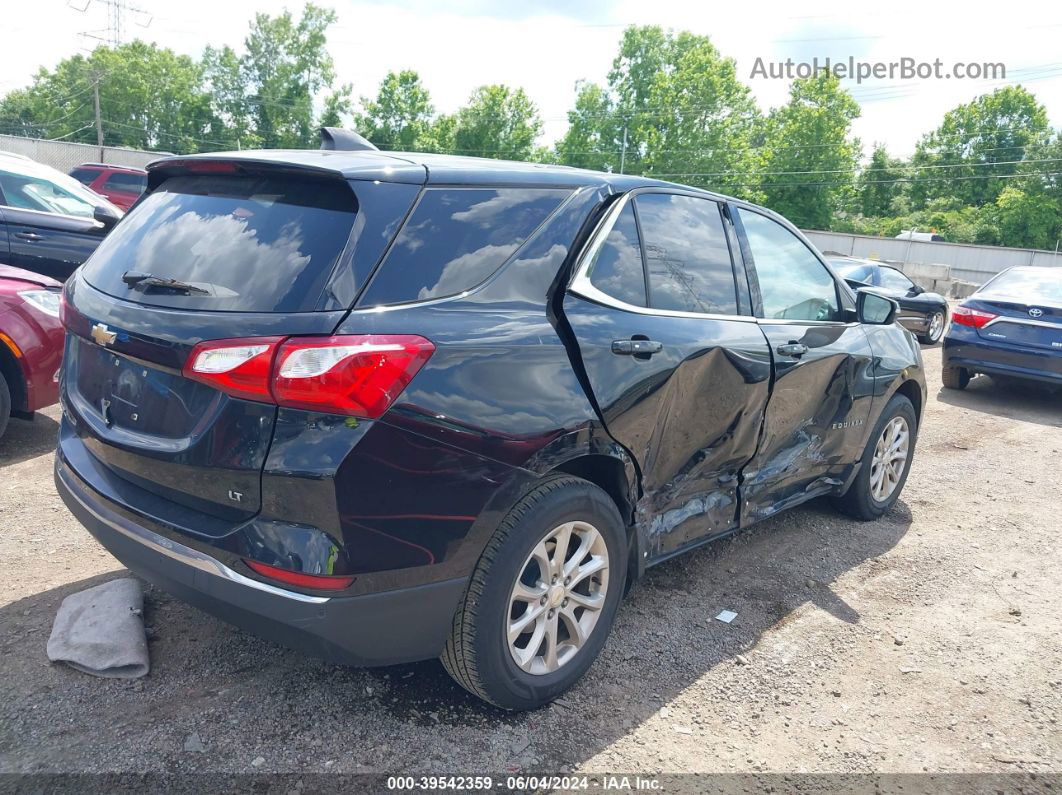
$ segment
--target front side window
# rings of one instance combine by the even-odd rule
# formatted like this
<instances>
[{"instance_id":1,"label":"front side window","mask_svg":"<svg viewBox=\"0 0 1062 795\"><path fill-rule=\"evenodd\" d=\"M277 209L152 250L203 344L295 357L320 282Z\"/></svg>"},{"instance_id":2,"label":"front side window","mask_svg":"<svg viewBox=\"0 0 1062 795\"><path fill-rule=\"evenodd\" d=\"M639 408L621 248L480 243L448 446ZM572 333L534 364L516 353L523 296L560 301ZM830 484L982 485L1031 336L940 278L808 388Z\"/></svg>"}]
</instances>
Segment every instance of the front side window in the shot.
<instances>
[{"instance_id":1,"label":"front side window","mask_svg":"<svg viewBox=\"0 0 1062 795\"><path fill-rule=\"evenodd\" d=\"M604 293L628 304L646 307L646 290L639 236L632 203L628 203L620 214L607 237L595 255L589 267L588 274L591 284Z\"/></svg>"},{"instance_id":2,"label":"front side window","mask_svg":"<svg viewBox=\"0 0 1062 795\"><path fill-rule=\"evenodd\" d=\"M729 248L718 204L712 200L674 194L648 193L639 195L635 200L644 246L649 287L649 301L652 308L706 314L737 314L736 290Z\"/></svg>"},{"instance_id":3,"label":"front side window","mask_svg":"<svg viewBox=\"0 0 1062 795\"><path fill-rule=\"evenodd\" d=\"M825 321L841 319L836 284L832 276L823 264L799 238L779 223L763 215L749 210L739 209L739 214L750 248L759 284L765 318Z\"/></svg>"},{"instance_id":4,"label":"front side window","mask_svg":"<svg viewBox=\"0 0 1062 795\"><path fill-rule=\"evenodd\" d=\"M880 283L882 287L895 290L908 291L913 287L913 282L900 272L891 268L883 267L880 270Z\"/></svg>"},{"instance_id":5,"label":"front side window","mask_svg":"<svg viewBox=\"0 0 1062 795\"><path fill-rule=\"evenodd\" d=\"M430 188L425 191L359 303L362 307L419 301L455 295L479 285L503 265L572 191L564 189L505 188Z\"/></svg>"},{"instance_id":6,"label":"front side window","mask_svg":"<svg viewBox=\"0 0 1062 795\"><path fill-rule=\"evenodd\" d=\"M92 183L98 175L100 173L91 169L80 168L73 170L70 174L70 176L86 186Z\"/></svg>"},{"instance_id":7,"label":"front side window","mask_svg":"<svg viewBox=\"0 0 1062 795\"><path fill-rule=\"evenodd\" d=\"M0 188L6 205L15 208L77 216L92 217L95 209L93 204L72 191L44 178L0 171Z\"/></svg>"}]
</instances>

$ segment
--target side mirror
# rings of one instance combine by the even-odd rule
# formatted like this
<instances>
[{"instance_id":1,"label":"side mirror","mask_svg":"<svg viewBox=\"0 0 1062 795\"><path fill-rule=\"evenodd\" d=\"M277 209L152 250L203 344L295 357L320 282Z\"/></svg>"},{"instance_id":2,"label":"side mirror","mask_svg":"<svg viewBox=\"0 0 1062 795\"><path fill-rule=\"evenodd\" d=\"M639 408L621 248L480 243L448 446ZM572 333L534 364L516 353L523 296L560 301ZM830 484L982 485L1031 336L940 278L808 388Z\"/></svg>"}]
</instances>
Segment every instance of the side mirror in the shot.
<instances>
[{"instance_id":1,"label":"side mirror","mask_svg":"<svg viewBox=\"0 0 1062 795\"><path fill-rule=\"evenodd\" d=\"M105 205L98 205L94 208L93 219L103 225L103 232L109 232L121 218L121 215Z\"/></svg>"},{"instance_id":2,"label":"side mirror","mask_svg":"<svg viewBox=\"0 0 1062 795\"><path fill-rule=\"evenodd\" d=\"M857 316L860 323L879 325L888 325L893 323L899 311L899 305L893 300L881 295L872 292L860 291L857 295Z\"/></svg>"},{"instance_id":3,"label":"side mirror","mask_svg":"<svg viewBox=\"0 0 1062 795\"><path fill-rule=\"evenodd\" d=\"M920 295L925 292L925 289L920 286L914 283L909 290L907 295L916 296Z\"/></svg>"}]
</instances>

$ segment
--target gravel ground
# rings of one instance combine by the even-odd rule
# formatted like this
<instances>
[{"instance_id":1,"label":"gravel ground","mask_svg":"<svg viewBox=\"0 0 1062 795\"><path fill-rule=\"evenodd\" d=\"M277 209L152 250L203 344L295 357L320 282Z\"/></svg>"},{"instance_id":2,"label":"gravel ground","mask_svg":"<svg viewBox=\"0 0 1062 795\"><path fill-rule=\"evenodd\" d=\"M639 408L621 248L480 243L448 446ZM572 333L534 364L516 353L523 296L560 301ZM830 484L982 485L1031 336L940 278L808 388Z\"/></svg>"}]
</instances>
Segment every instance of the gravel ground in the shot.
<instances>
[{"instance_id":1,"label":"gravel ground","mask_svg":"<svg viewBox=\"0 0 1062 795\"><path fill-rule=\"evenodd\" d=\"M53 489L51 470L57 412L53 408L31 423L14 420L0 444L0 644L0 772L294 773L359 772L487 773L585 771L1062 773L1062 577L1062 495L1056 478L1062 443L1062 399L978 378L966 393L940 392L938 350L926 349L930 399L910 478L898 506L879 522L853 523L816 502L652 570L622 608L610 642L586 679L557 704L531 714L511 715L486 707L451 682L437 662L373 670L348 669L312 660L246 634L148 588L146 609L153 670L139 681L100 680L48 662L44 649L56 609L64 596L123 574L121 568L67 513ZM712 619L723 608L739 613L730 626Z\"/></svg>"}]
</instances>

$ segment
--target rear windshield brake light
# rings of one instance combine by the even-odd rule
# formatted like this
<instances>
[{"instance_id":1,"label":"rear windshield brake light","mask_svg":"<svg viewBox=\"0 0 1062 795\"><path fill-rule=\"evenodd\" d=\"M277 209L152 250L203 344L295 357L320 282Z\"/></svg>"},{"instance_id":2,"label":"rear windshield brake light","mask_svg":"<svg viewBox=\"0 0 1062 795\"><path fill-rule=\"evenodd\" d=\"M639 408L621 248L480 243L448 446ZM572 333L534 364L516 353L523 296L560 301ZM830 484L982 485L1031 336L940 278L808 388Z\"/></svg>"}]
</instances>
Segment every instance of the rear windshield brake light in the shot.
<instances>
[{"instance_id":1,"label":"rear windshield brake light","mask_svg":"<svg viewBox=\"0 0 1062 795\"><path fill-rule=\"evenodd\" d=\"M434 344L416 335L344 335L324 338L305 337L281 338L277 337L249 338L201 342L193 349L184 368L184 375L239 398L274 403L280 406L376 419L386 412L434 351Z\"/></svg>"},{"instance_id":2,"label":"rear windshield brake light","mask_svg":"<svg viewBox=\"0 0 1062 795\"><path fill-rule=\"evenodd\" d=\"M963 305L959 305L953 310L952 321L957 324L978 329L983 327L987 324L999 316L995 314L970 308Z\"/></svg>"}]
</instances>

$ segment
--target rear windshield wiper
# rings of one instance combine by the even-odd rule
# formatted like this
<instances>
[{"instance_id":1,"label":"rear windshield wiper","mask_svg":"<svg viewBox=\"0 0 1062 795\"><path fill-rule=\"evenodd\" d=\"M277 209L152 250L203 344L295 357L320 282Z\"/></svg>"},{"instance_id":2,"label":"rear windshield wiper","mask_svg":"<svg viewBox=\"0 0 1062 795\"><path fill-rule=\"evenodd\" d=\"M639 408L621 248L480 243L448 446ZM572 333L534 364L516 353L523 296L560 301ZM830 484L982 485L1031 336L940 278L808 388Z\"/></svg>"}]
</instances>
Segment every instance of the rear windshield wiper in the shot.
<instances>
[{"instance_id":1,"label":"rear windshield wiper","mask_svg":"<svg viewBox=\"0 0 1062 795\"><path fill-rule=\"evenodd\" d=\"M129 288L144 287L157 287L179 291L187 294L206 295L211 295L210 291L194 285L174 279L156 276L151 274L133 271L127 271L122 275L122 280Z\"/></svg>"}]
</instances>

